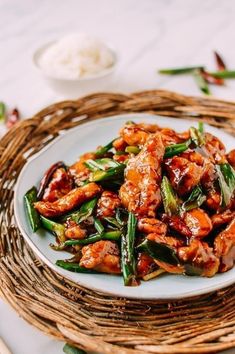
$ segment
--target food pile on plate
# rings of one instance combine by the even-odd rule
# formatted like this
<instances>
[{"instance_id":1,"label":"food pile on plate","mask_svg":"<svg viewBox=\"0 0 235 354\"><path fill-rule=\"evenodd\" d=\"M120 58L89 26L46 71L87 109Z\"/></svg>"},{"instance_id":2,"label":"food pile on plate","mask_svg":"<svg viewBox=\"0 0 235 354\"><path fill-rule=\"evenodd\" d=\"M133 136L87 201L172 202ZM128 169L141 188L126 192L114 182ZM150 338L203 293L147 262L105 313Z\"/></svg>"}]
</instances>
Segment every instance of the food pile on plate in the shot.
<instances>
[{"instance_id":1,"label":"food pile on plate","mask_svg":"<svg viewBox=\"0 0 235 354\"><path fill-rule=\"evenodd\" d=\"M162 128L154 124L137 123L129 121L120 129L119 136L105 146L98 147L96 151L84 153L72 166L68 166L63 162L59 162L50 167L41 180L40 186L31 188L24 196L27 215L33 231L43 228L55 235L55 241L50 246L57 251L64 250L72 253L73 257L67 260L57 260L56 265L71 271L86 273L104 273L122 275L126 286L138 285L143 280L148 280L156 277L163 273L171 273L211 277L220 272L225 272L233 267L235 259L235 200L234 196L235 186L235 149L227 154L223 143L215 136L205 131L203 124L199 123L198 128L193 127L182 133L169 128Z\"/></svg>"}]
</instances>

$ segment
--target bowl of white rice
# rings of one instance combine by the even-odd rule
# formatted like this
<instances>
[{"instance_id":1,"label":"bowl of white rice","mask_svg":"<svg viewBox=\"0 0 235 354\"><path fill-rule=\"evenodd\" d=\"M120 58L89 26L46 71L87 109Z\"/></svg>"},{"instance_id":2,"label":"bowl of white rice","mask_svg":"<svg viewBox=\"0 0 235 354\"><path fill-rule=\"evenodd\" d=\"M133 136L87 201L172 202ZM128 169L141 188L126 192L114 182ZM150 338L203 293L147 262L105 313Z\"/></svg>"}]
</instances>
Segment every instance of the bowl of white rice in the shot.
<instances>
[{"instance_id":1,"label":"bowl of white rice","mask_svg":"<svg viewBox=\"0 0 235 354\"><path fill-rule=\"evenodd\" d=\"M35 51L33 58L33 62L53 89L65 95L84 94L107 89L110 83L117 64L117 53L99 39L95 37L81 33L64 36L58 40L46 44Z\"/></svg>"}]
</instances>

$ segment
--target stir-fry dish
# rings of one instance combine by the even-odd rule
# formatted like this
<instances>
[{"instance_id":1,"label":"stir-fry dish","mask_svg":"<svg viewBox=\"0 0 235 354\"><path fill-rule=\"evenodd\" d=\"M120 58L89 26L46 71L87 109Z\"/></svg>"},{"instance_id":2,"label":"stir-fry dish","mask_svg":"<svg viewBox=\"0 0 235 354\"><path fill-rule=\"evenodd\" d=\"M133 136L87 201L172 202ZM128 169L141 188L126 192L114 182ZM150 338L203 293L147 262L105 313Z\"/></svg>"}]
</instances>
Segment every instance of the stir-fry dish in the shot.
<instances>
[{"instance_id":1,"label":"stir-fry dish","mask_svg":"<svg viewBox=\"0 0 235 354\"><path fill-rule=\"evenodd\" d=\"M34 232L41 228L50 232L55 236L54 243L50 245L55 251L65 250L73 254L72 258L65 260L59 260L55 263L64 269L75 272L121 274L126 286L140 285L141 280L148 280L156 277L163 273L169 273L212 277L217 273L226 272L234 266L235 258L235 149L226 154L224 145L217 137L205 131L203 124L199 123L198 128L192 127L181 134L170 128L162 128L154 124L137 123L130 121L125 124L116 138L105 146L98 147L96 151L84 153L72 166L68 166L63 162L59 162L50 167L42 179L38 188L33 187L25 194L24 201L29 222Z\"/></svg>"}]
</instances>

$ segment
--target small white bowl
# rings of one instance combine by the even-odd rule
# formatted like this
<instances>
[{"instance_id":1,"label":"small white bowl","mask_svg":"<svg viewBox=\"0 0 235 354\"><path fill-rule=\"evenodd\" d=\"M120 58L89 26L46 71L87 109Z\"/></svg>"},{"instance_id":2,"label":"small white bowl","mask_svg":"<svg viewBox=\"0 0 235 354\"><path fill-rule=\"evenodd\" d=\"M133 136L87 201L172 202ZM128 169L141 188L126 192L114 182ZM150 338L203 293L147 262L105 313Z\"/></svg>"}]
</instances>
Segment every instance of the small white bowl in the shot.
<instances>
[{"instance_id":1,"label":"small white bowl","mask_svg":"<svg viewBox=\"0 0 235 354\"><path fill-rule=\"evenodd\" d=\"M78 95L82 95L108 89L113 79L113 74L116 68L118 60L117 59L117 55L115 51L109 47L108 48L112 54L113 58L113 64L109 67L96 74L88 76L82 78L70 79L61 78L57 76L49 75L40 65L40 58L43 53L52 45L56 43L56 41L52 41L44 45L35 51L33 55L33 62L35 66L41 73L46 81L52 89L61 94L68 96Z\"/></svg>"}]
</instances>

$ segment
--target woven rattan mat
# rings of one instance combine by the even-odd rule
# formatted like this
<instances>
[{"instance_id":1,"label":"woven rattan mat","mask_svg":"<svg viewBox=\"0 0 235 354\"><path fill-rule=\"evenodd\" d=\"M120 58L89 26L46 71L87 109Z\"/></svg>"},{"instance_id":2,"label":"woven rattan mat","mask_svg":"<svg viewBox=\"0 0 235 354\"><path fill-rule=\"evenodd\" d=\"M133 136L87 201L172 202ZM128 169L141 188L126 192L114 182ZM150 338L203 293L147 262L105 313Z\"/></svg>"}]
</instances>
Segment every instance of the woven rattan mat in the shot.
<instances>
[{"instance_id":1,"label":"woven rattan mat","mask_svg":"<svg viewBox=\"0 0 235 354\"><path fill-rule=\"evenodd\" d=\"M108 296L84 288L62 277L45 266L33 253L23 240L15 222L13 208L14 187L18 176L26 161L26 155L31 156L53 140L61 131L100 117L129 112L149 112L161 115L200 120L225 130L235 135L233 123L235 119L235 103L203 98L188 97L167 91L157 90L141 92L129 95L104 93L95 94L73 101L66 101L51 105L37 114L32 118L21 122L12 128L0 141L0 257L0 294L18 313L24 319L47 334L61 340L77 344L87 350L102 353L118 354L139 353L213 353L228 348L235 348L235 286L192 299L171 302L157 301L138 301Z\"/></svg>"}]
</instances>

